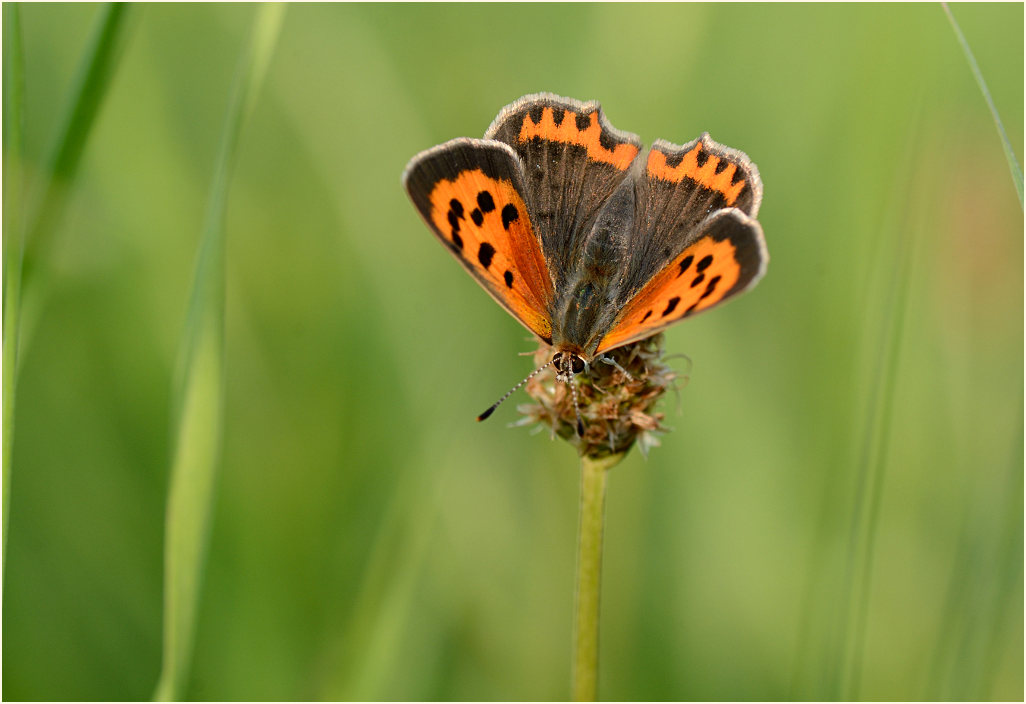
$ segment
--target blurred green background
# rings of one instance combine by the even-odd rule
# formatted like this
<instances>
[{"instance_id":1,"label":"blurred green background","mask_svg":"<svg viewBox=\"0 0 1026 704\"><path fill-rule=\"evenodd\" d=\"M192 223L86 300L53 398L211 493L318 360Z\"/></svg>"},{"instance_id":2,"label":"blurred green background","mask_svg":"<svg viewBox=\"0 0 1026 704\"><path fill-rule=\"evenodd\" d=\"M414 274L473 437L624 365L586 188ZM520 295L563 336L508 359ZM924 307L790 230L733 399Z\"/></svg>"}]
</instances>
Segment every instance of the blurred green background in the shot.
<instances>
[{"instance_id":1,"label":"blurred green background","mask_svg":"<svg viewBox=\"0 0 1026 704\"><path fill-rule=\"evenodd\" d=\"M636 451L612 473L608 497L600 688L604 699L1021 699L1023 695L1023 216L994 125L945 14L939 5L430 5L291 5L259 99L241 137L227 217L226 428L188 697L202 699L560 699L568 696L578 475L572 447L506 425L516 419L515 399L480 426L472 418L529 370L527 336L434 241L400 188L399 175L411 155L455 136L480 136L501 106L537 90L601 101L610 122L643 138L686 142L702 132L753 157L765 183L762 222L772 259L765 280L740 300L669 331L666 348L694 360L688 385L663 403L671 431L646 462ZM24 314L3 609L4 699L146 699L160 669L164 514L170 461L173 375L229 88L255 13L248 5L151 5L130 8L119 62L54 239L37 254L49 273ZM26 168L38 171L46 159L99 8L88 5L24 5ZM1021 163L1023 150L1023 5L954 5Z\"/></svg>"}]
</instances>

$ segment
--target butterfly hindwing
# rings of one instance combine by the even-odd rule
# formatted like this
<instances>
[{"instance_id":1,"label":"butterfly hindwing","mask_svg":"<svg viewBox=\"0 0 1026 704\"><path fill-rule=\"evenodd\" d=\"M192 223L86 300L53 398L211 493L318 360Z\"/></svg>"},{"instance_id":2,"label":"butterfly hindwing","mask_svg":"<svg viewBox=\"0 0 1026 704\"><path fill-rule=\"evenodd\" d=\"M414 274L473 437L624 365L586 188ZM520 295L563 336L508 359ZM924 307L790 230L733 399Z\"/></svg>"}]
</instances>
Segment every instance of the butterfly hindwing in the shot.
<instances>
[{"instance_id":1,"label":"butterfly hindwing","mask_svg":"<svg viewBox=\"0 0 1026 704\"><path fill-rule=\"evenodd\" d=\"M640 151L641 143L636 135L615 129L606 119L597 102L582 102L549 94L537 94L524 97L503 109L486 132L486 138L499 140L511 146L523 162L532 221L539 237L557 290L565 289L567 276L579 256L584 241L602 206L624 178Z\"/></svg>"},{"instance_id":2,"label":"butterfly hindwing","mask_svg":"<svg viewBox=\"0 0 1026 704\"><path fill-rule=\"evenodd\" d=\"M539 338L551 342L552 327L547 308L553 296L552 281L524 199L523 168L518 156L507 145L491 140L456 139L413 157L403 175L403 183L415 205L432 230L467 270L496 300Z\"/></svg>"},{"instance_id":3,"label":"butterfly hindwing","mask_svg":"<svg viewBox=\"0 0 1026 704\"><path fill-rule=\"evenodd\" d=\"M753 286L764 273L768 256L759 223L737 208L726 208L713 213L697 228L689 244L654 276L628 301L598 345L597 354L649 336L683 319L705 310Z\"/></svg>"}]
</instances>

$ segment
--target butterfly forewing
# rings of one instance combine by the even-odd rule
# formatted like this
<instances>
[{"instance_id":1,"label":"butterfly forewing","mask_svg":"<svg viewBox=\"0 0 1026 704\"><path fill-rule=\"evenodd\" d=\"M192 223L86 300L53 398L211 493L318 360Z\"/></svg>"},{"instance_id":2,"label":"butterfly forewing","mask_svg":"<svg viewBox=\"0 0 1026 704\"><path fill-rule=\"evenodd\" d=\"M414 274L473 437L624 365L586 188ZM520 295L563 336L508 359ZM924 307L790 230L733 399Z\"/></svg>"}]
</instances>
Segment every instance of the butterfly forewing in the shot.
<instances>
[{"instance_id":1,"label":"butterfly forewing","mask_svg":"<svg viewBox=\"0 0 1026 704\"><path fill-rule=\"evenodd\" d=\"M404 173L403 182L412 200L430 227L461 263L497 301L541 339L551 341L552 327L548 314L548 306L553 294L552 282L523 197L523 171L517 156L508 146L494 141L457 139L420 154L411 161Z\"/></svg>"},{"instance_id":2,"label":"butterfly forewing","mask_svg":"<svg viewBox=\"0 0 1026 704\"><path fill-rule=\"evenodd\" d=\"M524 164L526 192L533 223L540 238L557 290L564 288L586 237L602 206L624 178L640 151L641 143L636 135L616 130L605 118L598 103L577 101L548 94L538 94L524 97L503 109L484 136L506 143L514 149Z\"/></svg>"},{"instance_id":3,"label":"butterfly forewing","mask_svg":"<svg viewBox=\"0 0 1026 704\"><path fill-rule=\"evenodd\" d=\"M759 223L737 209L729 208L715 213L705 220L697 230L690 244L633 296L620 313L609 331L600 341L596 353L600 353L650 336L683 319L703 311L753 286L764 273L768 257Z\"/></svg>"}]
</instances>

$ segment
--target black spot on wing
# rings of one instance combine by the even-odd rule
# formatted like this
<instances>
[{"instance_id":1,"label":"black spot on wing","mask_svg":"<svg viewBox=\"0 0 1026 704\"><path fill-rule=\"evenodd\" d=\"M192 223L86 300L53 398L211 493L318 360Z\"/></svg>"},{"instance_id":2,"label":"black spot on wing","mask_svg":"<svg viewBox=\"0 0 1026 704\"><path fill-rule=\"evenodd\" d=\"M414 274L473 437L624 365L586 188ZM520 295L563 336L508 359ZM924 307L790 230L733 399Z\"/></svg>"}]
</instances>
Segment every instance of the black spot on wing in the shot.
<instances>
[{"instance_id":1,"label":"black spot on wing","mask_svg":"<svg viewBox=\"0 0 1026 704\"><path fill-rule=\"evenodd\" d=\"M697 166L701 168L705 164L708 159L709 155L706 151L700 149L696 155L696 160Z\"/></svg>"},{"instance_id":2,"label":"black spot on wing","mask_svg":"<svg viewBox=\"0 0 1026 704\"><path fill-rule=\"evenodd\" d=\"M514 276L511 271L507 270L504 273L504 280L508 288L512 289L514 280Z\"/></svg>"},{"instance_id":3,"label":"black spot on wing","mask_svg":"<svg viewBox=\"0 0 1026 704\"><path fill-rule=\"evenodd\" d=\"M501 215L504 229L509 229L510 224L518 220L519 218L519 214L517 208L512 204L507 204L502 208Z\"/></svg>"},{"instance_id":4,"label":"black spot on wing","mask_svg":"<svg viewBox=\"0 0 1026 704\"><path fill-rule=\"evenodd\" d=\"M603 129L599 134L599 143L602 148L612 151L615 150L618 143L612 136Z\"/></svg>"},{"instance_id":5,"label":"black spot on wing","mask_svg":"<svg viewBox=\"0 0 1026 704\"><path fill-rule=\"evenodd\" d=\"M751 189L750 182L746 181L739 192L735 201L735 207L743 207L737 204L744 204L743 209L747 212L752 201L751 198ZM732 185L738 181L737 174L741 172L741 169L737 169Z\"/></svg>"},{"instance_id":6,"label":"black spot on wing","mask_svg":"<svg viewBox=\"0 0 1026 704\"><path fill-rule=\"evenodd\" d=\"M458 249L463 250L463 241L460 235L460 221L463 211L462 204L456 199L450 200L450 208L447 214L447 219L450 226L450 236L452 241Z\"/></svg>"},{"instance_id":7,"label":"black spot on wing","mask_svg":"<svg viewBox=\"0 0 1026 704\"><path fill-rule=\"evenodd\" d=\"M475 208L471 213L471 218L475 224L480 227L482 225L484 217L480 209Z\"/></svg>"},{"instance_id":8,"label":"black spot on wing","mask_svg":"<svg viewBox=\"0 0 1026 704\"><path fill-rule=\"evenodd\" d=\"M701 296L700 300L705 298L709 296L714 292L717 285L721 279L721 276L717 275L710 280L705 290Z\"/></svg>"},{"instance_id":9,"label":"black spot on wing","mask_svg":"<svg viewBox=\"0 0 1026 704\"><path fill-rule=\"evenodd\" d=\"M527 114L534 123L537 124L541 122L544 108L543 104L535 104L529 109Z\"/></svg>"},{"instance_id":10,"label":"black spot on wing","mask_svg":"<svg viewBox=\"0 0 1026 704\"><path fill-rule=\"evenodd\" d=\"M712 255L706 255L697 263L696 271L702 272L712 264L713 259Z\"/></svg>"},{"instance_id":11,"label":"black spot on wing","mask_svg":"<svg viewBox=\"0 0 1026 704\"><path fill-rule=\"evenodd\" d=\"M681 300L679 296L678 297L674 297L669 300L666 309L662 312L662 317L665 317L672 313L677 306Z\"/></svg>"},{"instance_id":12,"label":"black spot on wing","mask_svg":"<svg viewBox=\"0 0 1026 704\"><path fill-rule=\"evenodd\" d=\"M482 242L479 247L478 258L479 262L487 269L491 264L495 251L494 247L488 242Z\"/></svg>"},{"instance_id":13,"label":"black spot on wing","mask_svg":"<svg viewBox=\"0 0 1026 704\"><path fill-rule=\"evenodd\" d=\"M667 166L671 168L675 168L679 166L685 155L684 149L676 152L670 153L660 152L664 154Z\"/></svg>"},{"instance_id":14,"label":"black spot on wing","mask_svg":"<svg viewBox=\"0 0 1026 704\"><path fill-rule=\"evenodd\" d=\"M586 130L590 127L591 123L591 115L587 115L577 114L576 117L576 125L577 129L582 131Z\"/></svg>"},{"instance_id":15,"label":"black spot on wing","mask_svg":"<svg viewBox=\"0 0 1026 704\"><path fill-rule=\"evenodd\" d=\"M648 310L643 317L640 323L644 323L652 314L652 310Z\"/></svg>"},{"instance_id":16,"label":"black spot on wing","mask_svg":"<svg viewBox=\"0 0 1026 704\"><path fill-rule=\"evenodd\" d=\"M705 278L705 274L701 273L692 281L691 286L692 288L699 285L703 282Z\"/></svg>"},{"instance_id":17,"label":"black spot on wing","mask_svg":"<svg viewBox=\"0 0 1026 704\"><path fill-rule=\"evenodd\" d=\"M480 191L477 196L477 203L482 213L488 213L495 209L495 204L491 194L487 191Z\"/></svg>"},{"instance_id":18,"label":"black spot on wing","mask_svg":"<svg viewBox=\"0 0 1026 704\"><path fill-rule=\"evenodd\" d=\"M678 278L684 274L688 269L692 263L694 258L693 255L689 255L681 261L679 265L680 269L677 276Z\"/></svg>"},{"instance_id":19,"label":"black spot on wing","mask_svg":"<svg viewBox=\"0 0 1026 704\"><path fill-rule=\"evenodd\" d=\"M558 107L552 107L553 117L553 122L556 127L560 126L565 116L565 112L564 108Z\"/></svg>"}]
</instances>

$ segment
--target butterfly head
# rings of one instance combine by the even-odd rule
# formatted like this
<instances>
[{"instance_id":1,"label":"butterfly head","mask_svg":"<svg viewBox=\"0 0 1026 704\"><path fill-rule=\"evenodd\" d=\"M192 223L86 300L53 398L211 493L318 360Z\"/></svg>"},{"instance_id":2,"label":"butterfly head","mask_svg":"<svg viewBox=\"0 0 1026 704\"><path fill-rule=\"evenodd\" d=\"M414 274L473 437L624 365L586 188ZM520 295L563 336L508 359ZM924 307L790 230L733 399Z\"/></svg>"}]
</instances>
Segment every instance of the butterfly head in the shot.
<instances>
[{"instance_id":1,"label":"butterfly head","mask_svg":"<svg viewBox=\"0 0 1026 704\"><path fill-rule=\"evenodd\" d=\"M574 352L568 351L560 351L553 356L552 361L556 369L556 377L557 381L568 384L572 384L574 376L585 372L590 366L583 356Z\"/></svg>"}]
</instances>

